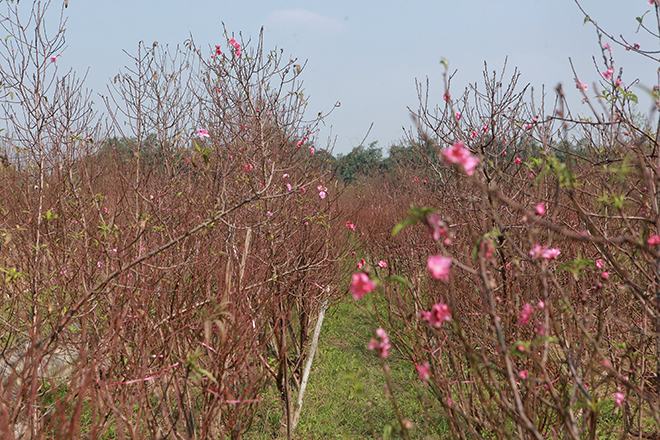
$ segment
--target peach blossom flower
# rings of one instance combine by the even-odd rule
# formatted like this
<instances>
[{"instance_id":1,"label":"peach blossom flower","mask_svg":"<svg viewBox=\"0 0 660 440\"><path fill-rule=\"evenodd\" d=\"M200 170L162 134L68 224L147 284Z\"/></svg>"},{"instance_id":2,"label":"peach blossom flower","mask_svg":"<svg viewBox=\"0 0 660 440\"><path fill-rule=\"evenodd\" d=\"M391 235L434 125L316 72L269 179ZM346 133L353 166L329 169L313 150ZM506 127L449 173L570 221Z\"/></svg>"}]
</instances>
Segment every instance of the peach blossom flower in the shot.
<instances>
[{"instance_id":1,"label":"peach blossom flower","mask_svg":"<svg viewBox=\"0 0 660 440\"><path fill-rule=\"evenodd\" d=\"M541 247L537 242L534 247L530 252L530 255L535 259L550 259L554 258L562 252L560 250L555 248L551 249L546 246Z\"/></svg>"},{"instance_id":2,"label":"peach blossom flower","mask_svg":"<svg viewBox=\"0 0 660 440\"><path fill-rule=\"evenodd\" d=\"M523 305L523 306L519 320L520 325L524 325L523 326L528 324L533 313L533 307L528 303L527 303Z\"/></svg>"},{"instance_id":3,"label":"peach blossom flower","mask_svg":"<svg viewBox=\"0 0 660 440\"><path fill-rule=\"evenodd\" d=\"M542 203L538 203L535 208L536 213L540 216L544 215L546 211L546 208L544 204Z\"/></svg>"},{"instance_id":4,"label":"peach blossom flower","mask_svg":"<svg viewBox=\"0 0 660 440\"><path fill-rule=\"evenodd\" d=\"M620 392L617 392L616 391L614 400L616 405L621 407L625 400L625 396L624 394Z\"/></svg>"},{"instance_id":5,"label":"peach blossom flower","mask_svg":"<svg viewBox=\"0 0 660 440\"><path fill-rule=\"evenodd\" d=\"M457 141L450 147L442 151L442 157L446 163L459 164L463 167L467 175L472 176L475 168L479 162L478 158L472 155L469 149L467 149L462 141Z\"/></svg>"},{"instance_id":6,"label":"peach blossom flower","mask_svg":"<svg viewBox=\"0 0 660 440\"><path fill-rule=\"evenodd\" d=\"M386 268L387 267L387 263L385 261L381 260L380 262L379 260L378 266L382 268Z\"/></svg>"},{"instance_id":7,"label":"peach blossom flower","mask_svg":"<svg viewBox=\"0 0 660 440\"><path fill-rule=\"evenodd\" d=\"M358 300L366 294L372 292L376 288L376 284L371 280L367 274L361 272L359 273L354 273L352 277L352 281L351 285L349 289L352 294L354 299Z\"/></svg>"},{"instance_id":8,"label":"peach blossom flower","mask_svg":"<svg viewBox=\"0 0 660 440\"><path fill-rule=\"evenodd\" d=\"M378 340L372 338L367 346L367 349L376 351L380 358L388 358L388 353L391 348L389 337L386 332L381 328L376 329L376 334L381 340L381 342L377 341Z\"/></svg>"},{"instance_id":9,"label":"peach blossom flower","mask_svg":"<svg viewBox=\"0 0 660 440\"><path fill-rule=\"evenodd\" d=\"M656 235L653 235L648 238L647 242L650 246L654 246L660 244L660 236Z\"/></svg>"},{"instance_id":10,"label":"peach blossom flower","mask_svg":"<svg viewBox=\"0 0 660 440\"><path fill-rule=\"evenodd\" d=\"M424 311L420 312L421 317L427 322L429 326L436 328L440 328L444 322L450 322L452 319L451 314L451 310L447 304L441 302L435 304L430 311Z\"/></svg>"},{"instance_id":11,"label":"peach blossom flower","mask_svg":"<svg viewBox=\"0 0 660 440\"><path fill-rule=\"evenodd\" d=\"M452 263L452 259L441 255L434 255L428 257L427 263L427 267L430 272L432 277L447 282L449 281L450 272L450 268Z\"/></svg>"},{"instance_id":12,"label":"peach blossom flower","mask_svg":"<svg viewBox=\"0 0 660 440\"><path fill-rule=\"evenodd\" d=\"M210 137L210 136L207 130L202 128L199 128L197 131L197 136L201 139Z\"/></svg>"},{"instance_id":13,"label":"peach blossom flower","mask_svg":"<svg viewBox=\"0 0 660 440\"><path fill-rule=\"evenodd\" d=\"M428 363L429 362L423 362L420 364L415 364L415 368L418 374L420 380L424 381L428 381L430 377L430 367Z\"/></svg>"}]
</instances>

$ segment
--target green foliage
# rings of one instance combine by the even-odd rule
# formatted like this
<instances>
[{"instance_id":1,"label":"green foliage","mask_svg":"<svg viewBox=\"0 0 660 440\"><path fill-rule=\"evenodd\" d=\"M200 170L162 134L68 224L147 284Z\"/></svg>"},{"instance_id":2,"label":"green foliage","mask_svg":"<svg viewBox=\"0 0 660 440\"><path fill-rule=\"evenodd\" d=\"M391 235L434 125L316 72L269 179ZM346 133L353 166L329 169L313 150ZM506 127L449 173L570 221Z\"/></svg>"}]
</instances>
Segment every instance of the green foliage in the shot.
<instances>
[{"instance_id":1,"label":"green foliage","mask_svg":"<svg viewBox=\"0 0 660 440\"><path fill-rule=\"evenodd\" d=\"M376 175L381 166L382 158L382 152L380 148L376 147L377 142L372 142L367 149L362 146L355 147L347 156L339 155L337 159L337 175L346 183L350 183L354 181L360 176L370 177Z\"/></svg>"},{"instance_id":2,"label":"green foliage","mask_svg":"<svg viewBox=\"0 0 660 440\"><path fill-rule=\"evenodd\" d=\"M427 207L418 208L413 206L408 212L410 216L397 224L392 231L392 235L395 236L403 229L409 226L411 226L419 222L426 222L427 216L432 213L437 212L435 209Z\"/></svg>"}]
</instances>

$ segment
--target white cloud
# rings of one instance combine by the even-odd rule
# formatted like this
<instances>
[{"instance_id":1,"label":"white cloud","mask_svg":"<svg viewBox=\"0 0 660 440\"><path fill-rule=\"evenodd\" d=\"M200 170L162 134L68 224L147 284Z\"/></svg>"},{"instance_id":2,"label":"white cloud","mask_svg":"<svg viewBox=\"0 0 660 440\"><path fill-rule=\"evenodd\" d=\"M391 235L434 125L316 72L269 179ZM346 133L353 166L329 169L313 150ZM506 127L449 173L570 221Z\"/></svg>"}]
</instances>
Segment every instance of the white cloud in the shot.
<instances>
[{"instance_id":1,"label":"white cloud","mask_svg":"<svg viewBox=\"0 0 660 440\"><path fill-rule=\"evenodd\" d=\"M346 29L346 25L340 21L335 19L323 16L317 13L302 9L296 9L294 10L277 10L271 13L265 20L265 26L277 31L294 31L298 32L303 31L321 34L334 33L341 33Z\"/></svg>"}]
</instances>

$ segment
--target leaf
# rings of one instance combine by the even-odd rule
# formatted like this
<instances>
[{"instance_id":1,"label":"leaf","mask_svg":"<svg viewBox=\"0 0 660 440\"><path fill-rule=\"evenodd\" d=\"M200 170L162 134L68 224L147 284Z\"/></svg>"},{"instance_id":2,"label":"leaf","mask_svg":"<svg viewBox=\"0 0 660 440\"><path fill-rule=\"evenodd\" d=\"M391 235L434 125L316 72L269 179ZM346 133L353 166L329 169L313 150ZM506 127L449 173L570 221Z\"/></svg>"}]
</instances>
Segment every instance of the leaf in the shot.
<instances>
[{"instance_id":1,"label":"leaf","mask_svg":"<svg viewBox=\"0 0 660 440\"><path fill-rule=\"evenodd\" d=\"M416 224L419 220L414 217L410 217L405 219L400 222L393 228L392 235L393 237L397 235L403 228Z\"/></svg>"},{"instance_id":2,"label":"leaf","mask_svg":"<svg viewBox=\"0 0 660 440\"><path fill-rule=\"evenodd\" d=\"M429 214L437 212L435 209L427 207L418 208L413 206L407 213L412 216L403 220L396 225L393 230L392 235L395 236L404 228L412 225L418 222L425 222L427 217Z\"/></svg>"},{"instance_id":3,"label":"leaf","mask_svg":"<svg viewBox=\"0 0 660 440\"><path fill-rule=\"evenodd\" d=\"M411 288L413 287L411 283L408 280L401 276L391 276L385 279L386 282L395 282L406 286Z\"/></svg>"},{"instance_id":4,"label":"leaf","mask_svg":"<svg viewBox=\"0 0 660 440\"><path fill-rule=\"evenodd\" d=\"M206 377L212 381L216 384L218 384L217 380L216 380L210 372L200 367L196 367L196 372L200 374L201 375Z\"/></svg>"},{"instance_id":5,"label":"leaf","mask_svg":"<svg viewBox=\"0 0 660 440\"><path fill-rule=\"evenodd\" d=\"M390 424L386 424L383 430L383 434L382 436L383 440L387 440L390 439L393 431L392 427Z\"/></svg>"}]
</instances>

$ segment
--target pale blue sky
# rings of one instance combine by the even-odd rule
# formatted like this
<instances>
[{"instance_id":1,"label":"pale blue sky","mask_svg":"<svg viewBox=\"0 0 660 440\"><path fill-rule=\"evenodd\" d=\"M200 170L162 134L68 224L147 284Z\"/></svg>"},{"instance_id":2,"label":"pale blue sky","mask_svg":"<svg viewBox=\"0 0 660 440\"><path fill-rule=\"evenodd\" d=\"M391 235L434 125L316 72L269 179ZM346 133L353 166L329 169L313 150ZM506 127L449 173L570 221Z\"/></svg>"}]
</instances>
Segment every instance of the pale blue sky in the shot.
<instances>
[{"instance_id":1,"label":"pale blue sky","mask_svg":"<svg viewBox=\"0 0 660 440\"><path fill-rule=\"evenodd\" d=\"M589 84L599 79L592 60L594 54L601 60L594 27L583 23L583 17L573 0L506 0L362 1L358 0L302 1L116 0L69 0L67 35L68 49L57 63L62 67L71 66L81 73L89 66L88 86L98 93L106 94L105 85L129 61L123 50L134 53L140 40L175 46L187 39L191 33L199 46L222 44L222 22L230 32L241 32L244 37L257 37L260 27L264 26L265 48L282 47L286 55L309 61L303 77L310 98L308 110L312 115L330 109L337 100L342 104L327 120L337 141L335 151L345 153L359 144L373 121L374 125L366 143L376 140L385 148L402 138L411 121L406 106L417 107L415 77L423 81L429 76L434 101L440 104L442 95L441 56L449 60L451 70L458 69L451 91L456 97L469 82L480 81L484 61L488 62L490 70L501 67L505 58L509 56L509 72L517 65L522 74L521 83L532 83L538 94L545 83L552 101L556 84L562 82L566 91L578 105L580 97L574 86L568 58L572 59L582 81ZM646 47L659 43L641 34L635 35L636 18L652 7L644 0L582 0L582 5L596 21L616 35L623 34ZM652 87L657 81L657 64L613 46L617 67L624 67L624 82L629 83L637 78ZM649 110L650 100L642 100L643 111ZM325 140L330 134L329 127L321 133Z\"/></svg>"}]
</instances>

